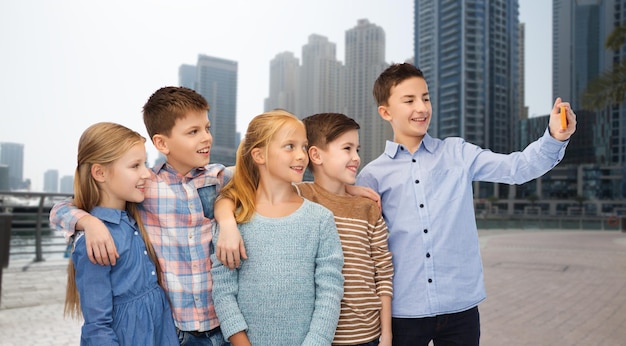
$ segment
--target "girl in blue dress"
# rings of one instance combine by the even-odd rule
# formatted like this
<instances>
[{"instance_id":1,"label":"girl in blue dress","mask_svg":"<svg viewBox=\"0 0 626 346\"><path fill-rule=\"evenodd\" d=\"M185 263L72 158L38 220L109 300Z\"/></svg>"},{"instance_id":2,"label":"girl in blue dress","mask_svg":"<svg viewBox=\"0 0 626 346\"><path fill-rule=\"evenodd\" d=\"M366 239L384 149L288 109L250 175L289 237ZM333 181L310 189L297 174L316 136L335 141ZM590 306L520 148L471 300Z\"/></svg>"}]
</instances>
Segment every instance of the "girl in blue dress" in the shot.
<instances>
[{"instance_id":1,"label":"girl in blue dress","mask_svg":"<svg viewBox=\"0 0 626 346\"><path fill-rule=\"evenodd\" d=\"M179 345L169 303L162 288L158 261L139 217L136 203L143 201L145 186L149 183L150 173L145 165L146 158L145 139L138 133L118 124L110 123L98 123L89 127L80 137L78 149L78 163L74 180L74 203L78 208L86 210L103 221L108 228L120 255L115 266L102 266L90 262L86 250L85 239L82 232L75 233L73 241L73 250L68 269L68 281L64 314L75 317L83 316L84 322L81 335L81 345Z\"/></svg>"}]
</instances>

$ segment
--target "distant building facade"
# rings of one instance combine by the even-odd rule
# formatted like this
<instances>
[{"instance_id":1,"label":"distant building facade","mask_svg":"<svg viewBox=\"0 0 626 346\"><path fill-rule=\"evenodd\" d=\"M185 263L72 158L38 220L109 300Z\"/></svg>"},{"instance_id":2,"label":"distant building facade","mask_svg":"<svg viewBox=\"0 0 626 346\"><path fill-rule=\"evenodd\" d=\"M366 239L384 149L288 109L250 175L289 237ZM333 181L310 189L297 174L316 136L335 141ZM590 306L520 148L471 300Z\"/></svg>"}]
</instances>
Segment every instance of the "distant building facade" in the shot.
<instances>
[{"instance_id":1,"label":"distant building facade","mask_svg":"<svg viewBox=\"0 0 626 346\"><path fill-rule=\"evenodd\" d=\"M363 166L382 154L385 147L385 141L393 138L391 127L388 122L384 121L378 113L377 106L372 93L374 82L388 65L385 61L385 33L383 29L365 19L360 19L354 27L346 31L345 38L345 60L346 114L356 120L360 126L360 155Z\"/></svg>"},{"instance_id":2,"label":"distant building facade","mask_svg":"<svg viewBox=\"0 0 626 346\"><path fill-rule=\"evenodd\" d=\"M8 165L2 164L0 164L0 191L8 191L10 190L9 177L9 169Z\"/></svg>"},{"instance_id":3,"label":"distant building facade","mask_svg":"<svg viewBox=\"0 0 626 346\"><path fill-rule=\"evenodd\" d=\"M20 143L1 142L0 145L0 164L8 166L9 189L14 190L22 189L25 187L23 177L24 147L24 145Z\"/></svg>"},{"instance_id":4,"label":"distant building facade","mask_svg":"<svg viewBox=\"0 0 626 346\"><path fill-rule=\"evenodd\" d=\"M211 151L211 161L234 166L237 147L239 143L236 130L238 62L200 54L196 65L183 65L179 67L179 81L182 86L192 87L191 75L195 69L195 79L193 83L193 88L207 100L210 106L209 117L211 124L211 131L213 138L213 143Z\"/></svg>"},{"instance_id":5,"label":"distant building facade","mask_svg":"<svg viewBox=\"0 0 626 346\"><path fill-rule=\"evenodd\" d=\"M70 175L65 175L60 178L60 188L59 193L64 193L73 194L73 189L74 177Z\"/></svg>"},{"instance_id":6,"label":"distant building facade","mask_svg":"<svg viewBox=\"0 0 626 346\"><path fill-rule=\"evenodd\" d=\"M54 169L51 169L44 172L44 182L43 191L46 192L58 193L59 181L59 174L58 170Z\"/></svg>"},{"instance_id":7,"label":"distant building facade","mask_svg":"<svg viewBox=\"0 0 626 346\"><path fill-rule=\"evenodd\" d=\"M626 25L626 0L589 0L585 1L563 0L553 0L553 37L559 37L553 40L553 77L553 98L560 97L570 102L575 110L581 109L581 96L590 81L610 70L617 64L626 60L626 45L616 51L607 50L604 45L608 36L616 27ZM618 105L611 105L597 112L593 126L596 139L598 164L609 165L626 166L626 101Z\"/></svg>"},{"instance_id":8,"label":"distant building facade","mask_svg":"<svg viewBox=\"0 0 626 346\"><path fill-rule=\"evenodd\" d=\"M276 55L270 62L269 89L269 95L265 100L264 111L268 111L277 108L286 110L297 115L296 102L299 77L299 59L295 57L292 52L283 52Z\"/></svg>"}]
</instances>

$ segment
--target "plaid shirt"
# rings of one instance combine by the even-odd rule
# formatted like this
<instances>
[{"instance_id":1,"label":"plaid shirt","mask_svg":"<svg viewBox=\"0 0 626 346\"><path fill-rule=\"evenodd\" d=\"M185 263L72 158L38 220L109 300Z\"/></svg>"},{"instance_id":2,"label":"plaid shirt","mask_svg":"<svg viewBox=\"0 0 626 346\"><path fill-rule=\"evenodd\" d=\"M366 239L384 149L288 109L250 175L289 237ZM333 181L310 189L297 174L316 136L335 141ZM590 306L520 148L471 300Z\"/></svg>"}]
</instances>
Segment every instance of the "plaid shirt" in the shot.
<instances>
[{"instance_id":1,"label":"plaid shirt","mask_svg":"<svg viewBox=\"0 0 626 346\"><path fill-rule=\"evenodd\" d=\"M153 168L154 174L145 191L145 200L140 205L143 221L162 268L165 281L165 289L168 294L176 325L180 329L186 331L207 331L219 326L212 299L212 286L210 253L212 249L212 225L214 221L213 209L215 200L221 188L232 177L232 172L219 164L211 164L205 167L194 169L183 177L166 163ZM76 221L86 213L65 205L55 205L50 216L51 224L66 230L74 230Z\"/></svg>"}]
</instances>

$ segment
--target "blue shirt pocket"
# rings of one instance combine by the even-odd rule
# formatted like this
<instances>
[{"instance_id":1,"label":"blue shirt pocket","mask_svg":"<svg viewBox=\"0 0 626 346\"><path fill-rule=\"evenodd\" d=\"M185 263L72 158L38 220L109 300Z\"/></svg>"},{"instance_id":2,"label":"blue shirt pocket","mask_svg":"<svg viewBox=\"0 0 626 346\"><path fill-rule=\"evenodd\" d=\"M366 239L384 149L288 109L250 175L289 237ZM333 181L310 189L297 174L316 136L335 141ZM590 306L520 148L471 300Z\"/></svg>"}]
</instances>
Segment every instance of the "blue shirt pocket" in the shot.
<instances>
[{"instance_id":1,"label":"blue shirt pocket","mask_svg":"<svg viewBox=\"0 0 626 346\"><path fill-rule=\"evenodd\" d=\"M197 189L201 202L203 209L204 216L207 218L212 219L214 218L214 207L215 201L217 197L217 190L215 185L211 185L209 186L205 186Z\"/></svg>"}]
</instances>

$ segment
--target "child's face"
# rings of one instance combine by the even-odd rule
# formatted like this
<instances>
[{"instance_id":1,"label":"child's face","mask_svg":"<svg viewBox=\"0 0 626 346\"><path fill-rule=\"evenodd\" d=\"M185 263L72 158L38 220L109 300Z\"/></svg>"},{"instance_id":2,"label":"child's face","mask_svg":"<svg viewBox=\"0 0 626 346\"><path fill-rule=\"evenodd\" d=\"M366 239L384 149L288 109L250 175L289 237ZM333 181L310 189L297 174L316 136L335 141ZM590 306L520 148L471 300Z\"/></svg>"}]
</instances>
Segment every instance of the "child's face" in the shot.
<instances>
[{"instance_id":1,"label":"child's face","mask_svg":"<svg viewBox=\"0 0 626 346\"><path fill-rule=\"evenodd\" d=\"M145 165L146 159L146 151L144 143L137 143L121 157L109 165L103 167L103 180L100 184L102 191L102 199L99 205L105 207L120 209L124 209L127 202L142 202L144 199L144 191L145 185L150 177L150 173Z\"/></svg>"},{"instance_id":2,"label":"child's face","mask_svg":"<svg viewBox=\"0 0 626 346\"><path fill-rule=\"evenodd\" d=\"M259 168L266 170L272 177L289 183L296 182L301 182L306 168L308 164L308 154L307 149L308 143L304 126L298 123L288 124L281 127L276 133L273 138L268 144L266 153L267 157L264 166Z\"/></svg>"},{"instance_id":3,"label":"child's face","mask_svg":"<svg viewBox=\"0 0 626 346\"><path fill-rule=\"evenodd\" d=\"M212 143L212 136L210 132L210 124L206 111L189 111L186 117L176 120L175 124L169 136L162 136L163 146L158 150L167 156L168 163L180 174L185 175L194 168L206 166L210 160L210 151Z\"/></svg>"},{"instance_id":4,"label":"child's face","mask_svg":"<svg viewBox=\"0 0 626 346\"><path fill-rule=\"evenodd\" d=\"M329 183L333 182L337 191L343 191L346 184L354 184L356 180L357 171L360 165L360 157L358 153L359 145L359 137L358 132L355 128L344 133L328 144L325 149L318 148L318 156L316 156L316 162L319 158L319 165L316 164L315 172L315 179L322 178L324 182Z\"/></svg>"},{"instance_id":5,"label":"child's face","mask_svg":"<svg viewBox=\"0 0 626 346\"><path fill-rule=\"evenodd\" d=\"M395 142L403 143L417 139L421 142L428 129L430 123L432 112L432 107L430 100L427 83L423 78L412 77L391 88L391 91L387 106L379 106L379 112L382 118L390 122L394 133Z\"/></svg>"}]
</instances>

